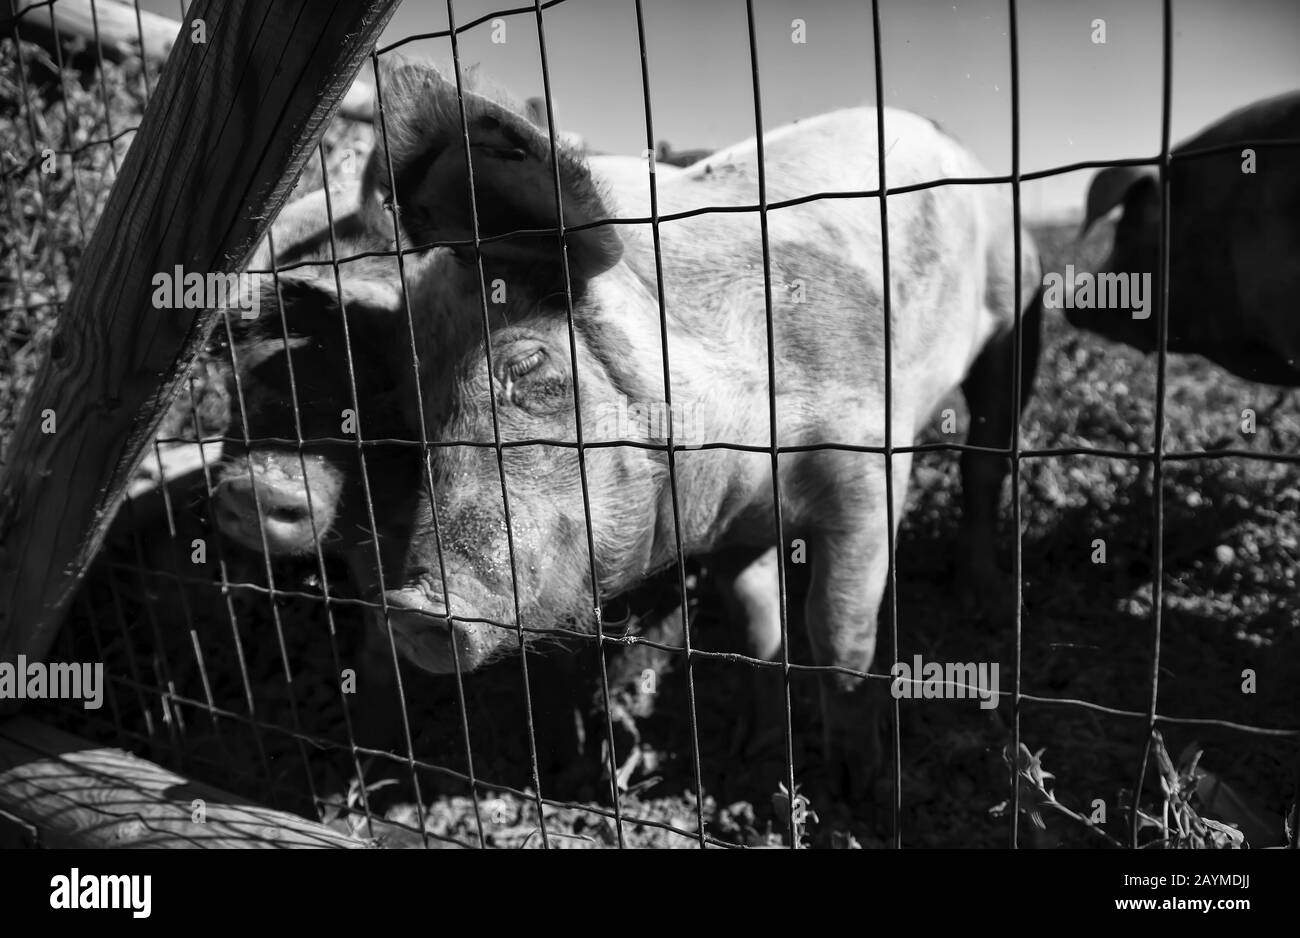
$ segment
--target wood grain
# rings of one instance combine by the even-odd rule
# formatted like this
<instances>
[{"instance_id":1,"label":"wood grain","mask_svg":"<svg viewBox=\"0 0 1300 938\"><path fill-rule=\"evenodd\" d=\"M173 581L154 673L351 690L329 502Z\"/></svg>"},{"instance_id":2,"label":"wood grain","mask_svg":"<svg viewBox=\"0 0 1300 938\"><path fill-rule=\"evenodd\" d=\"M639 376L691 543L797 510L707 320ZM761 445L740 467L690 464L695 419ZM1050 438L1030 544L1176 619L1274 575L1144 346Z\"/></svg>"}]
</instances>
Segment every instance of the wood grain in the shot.
<instances>
[{"instance_id":1,"label":"wood grain","mask_svg":"<svg viewBox=\"0 0 1300 938\"><path fill-rule=\"evenodd\" d=\"M258 805L189 779L118 749L97 745L24 717L0 722L0 810L30 826L44 848L60 848L360 848L370 844L297 816ZM196 820L196 801L202 804L201 820Z\"/></svg>"}]
</instances>

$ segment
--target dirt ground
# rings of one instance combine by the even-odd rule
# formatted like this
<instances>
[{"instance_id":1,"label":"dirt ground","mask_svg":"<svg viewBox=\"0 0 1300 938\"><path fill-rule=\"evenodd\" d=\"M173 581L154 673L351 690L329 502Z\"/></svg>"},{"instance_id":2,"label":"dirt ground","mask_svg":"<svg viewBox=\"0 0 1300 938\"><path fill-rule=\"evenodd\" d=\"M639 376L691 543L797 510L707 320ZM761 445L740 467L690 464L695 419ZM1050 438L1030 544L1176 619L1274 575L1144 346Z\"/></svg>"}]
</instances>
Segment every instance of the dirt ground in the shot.
<instances>
[{"instance_id":1,"label":"dirt ground","mask_svg":"<svg viewBox=\"0 0 1300 938\"><path fill-rule=\"evenodd\" d=\"M787 844L788 809L771 764L742 757L748 663L700 658L688 670L680 653L652 674L645 646L608 651L620 792L616 813L610 794L597 656L558 648L501 663L458 681L402 670L403 709L394 692L365 683L360 609L345 598L321 602L323 579L337 595L345 576L340 566L310 560L267 564L214 537L201 496L182 491L168 515L145 502L124 515L61 634L55 658L104 660L113 679L109 709L90 720L83 711L36 708L36 715L92 738L117 743L219 786L394 846L585 847ZM1238 808L1204 815L1257 821L1256 847L1283 838L1282 818L1296 797L1297 737L1254 733L1227 724L1296 731L1300 680L1300 617L1296 578L1300 516L1300 466L1267 457L1300 454L1300 409L1295 396L1235 379L1200 359L1170 357L1165 411L1166 453L1237 448L1256 455L1164 462L1164 605L1157 666L1152 618L1153 503L1141 460L1082 455L1032 456L1022 462L1019 490L1023 607L1019 637L1019 739L1054 777L1047 784L1060 803L1097 821L1094 829L1051 809L1019 821L1021 845L1077 847L1124 839L1146 736L1144 715L1156 675L1164 741L1175 760L1189 747L1203 751L1199 766L1233 790ZM913 847L995 847L1009 844L1011 776L1004 755L1018 723L1009 699L992 711L968 701L900 701L901 844ZM954 453L918 455L897 551L897 657L999 663L1004 691L1014 687L1017 634L1013 624L963 615L951 578L960 491ZM1132 453L1152 448L1155 416L1155 360L1071 329L1049 312L1037 390L1022 421L1024 450L1088 447ZM55 321L50 299L62 293L76 264L80 222L92 223L98 204L87 194L78 217L71 186L9 163L10 209L4 220L0 426L8 436L15 407ZM816 690L808 674L791 672L791 749L804 803L798 839L814 846L882 846L893 841L884 785L873 809L846 806L824 795ZM706 569L689 567L687 600L694 648L723 652L731 647L722 609ZM670 575L619 606L648 624L673 613L680 598ZM1067 227L1034 231L1048 271L1088 261ZM68 131L72 141L98 139L93 84L77 88ZM199 434L220 425L217 365L198 374ZM107 71L119 128L128 124L139 74ZM9 84L0 105L7 132L27 134L21 87ZM84 193L104 192L112 169L102 151L79 175ZM1011 591L1014 536L1008 491L1001 557ZM797 603L790 611L791 660L808 661ZM216 555L201 569L188 562L195 536L210 538ZM1144 810L1159 817L1163 805L1153 770L1140 799ZM59 108L39 112L39 134L62 135ZM358 141L352 132L328 140L329 159ZM339 693L345 668L360 670L356 694ZM1240 430L1246 407L1260 415L1255 433ZM0 76L12 75L12 43L5 42ZM193 436L195 424L177 419L168 432ZM1093 563L1098 538L1105 542L1106 563Z\"/></svg>"}]
</instances>

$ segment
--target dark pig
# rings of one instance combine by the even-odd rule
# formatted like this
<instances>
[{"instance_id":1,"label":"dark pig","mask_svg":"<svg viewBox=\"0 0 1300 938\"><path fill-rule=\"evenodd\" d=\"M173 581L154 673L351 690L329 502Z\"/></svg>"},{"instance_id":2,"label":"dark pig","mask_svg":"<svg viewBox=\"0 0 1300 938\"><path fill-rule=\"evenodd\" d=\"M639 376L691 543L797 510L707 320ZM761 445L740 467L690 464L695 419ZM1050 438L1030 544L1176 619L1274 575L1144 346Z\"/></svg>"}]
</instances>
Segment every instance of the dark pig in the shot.
<instances>
[{"instance_id":1,"label":"dark pig","mask_svg":"<svg viewBox=\"0 0 1300 938\"><path fill-rule=\"evenodd\" d=\"M232 318L231 426L213 497L214 515L222 532L245 547L275 556L310 555L320 550L342 557L371 591L378 586L373 547L353 550L377 537L370 520L394 542L410 514L411 491L418 486L419 446L383 443L364 447L372 484L368 501L357 438L416 441L399 401L413 392L401 380L415 374L396 261L379 256L341 262L337 282L331 260L392 248L392 218L363 200L360 185L336 181L328 193L321 188L289 204L278 216L250 262L252 271L282 270L277 277L263 275L261 314L251 322Z\"/></svg>"},{"instance_id":2,"label":"dark pig","mask_svg":"<svg viewBox=\"0 0 1300 938\"><path fill-rule=\"evenodd\" d=\"M390 547L401 540L413 511L421 460L400 401L412 394L413 375L405 322L393 314L401 305L392 288L379 281L344 281L341 306L332 281L283 274L277 291L268 285L259 318L234 325L232 396L233 421L213 492L213 514L221 532L245 547L277 556L328 553L346 558L360 592L373 594L379 585L374 541ZM400 549L390 561L390 578L400 576ZM357 435L374 442L358 447Z\"/></svg>"},{"instance_id":3,"label":"dark pig","mask_svg":"<svg viewBox=\"0 0 1300 938\"><path fill-rule=\"evenodd\" d=\"M1300 183L1300 146L1253 146L1261 140L1300 140L1300 92L1292 92L1242 107L1173 149L1174 154L1229 144L1221 153L1173 160L1169 169L1170 279L1167 350L1202 355L1241 377L1277 385L1300 386ZM1135 276L1152 285L1142 308L1135 309L1132 301L1065 309L1069 322L1149 353L1157 349L1160 188L1156 167L1112 167L1097 173L1089 187L1083 233L1118 206L1121 210L1111 251L1095 277ZM1250 163L1242 151L1250 146L1255 151Z\"/></svg>"}]
</instances>

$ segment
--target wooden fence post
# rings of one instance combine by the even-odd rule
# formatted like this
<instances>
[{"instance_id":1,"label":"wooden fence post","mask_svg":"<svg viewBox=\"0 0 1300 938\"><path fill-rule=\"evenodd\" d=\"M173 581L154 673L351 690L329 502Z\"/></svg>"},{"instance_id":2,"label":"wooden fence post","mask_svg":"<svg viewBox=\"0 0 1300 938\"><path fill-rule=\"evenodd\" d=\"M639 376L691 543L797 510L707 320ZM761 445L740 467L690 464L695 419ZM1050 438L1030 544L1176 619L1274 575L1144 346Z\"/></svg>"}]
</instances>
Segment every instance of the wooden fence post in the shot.
<instances>
[{"instance_id":1,"label":"wooden fence post","mask_svg":"<svg viewBox=\"0 0 1300 938\"><path fill-rule=\"evenodd\" d=\"M152 277L177 267L204 275L238 272L278 211L400 0L197 0L187 15L191 28L177 40L72 285L47 357L24 405L0 483L0 662L45 656L67 602L102 541L128 479L215 321L215 314L200 309L155 309ZM192 27L202 20L202 43Z\"/></svg>"}]
</instances>

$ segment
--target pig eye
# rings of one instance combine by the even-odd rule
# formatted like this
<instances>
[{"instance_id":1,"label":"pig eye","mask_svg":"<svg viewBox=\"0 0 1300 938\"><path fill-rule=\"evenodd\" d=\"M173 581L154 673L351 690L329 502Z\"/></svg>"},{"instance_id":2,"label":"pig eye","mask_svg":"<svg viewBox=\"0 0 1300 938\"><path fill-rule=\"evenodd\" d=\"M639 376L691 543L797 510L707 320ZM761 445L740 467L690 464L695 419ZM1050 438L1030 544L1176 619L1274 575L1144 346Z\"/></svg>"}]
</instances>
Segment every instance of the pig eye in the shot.
<instances>
[{"instance_id":1,"label":"pig eye","mask_svg":"<svg viewBox=\"0 0 1300 938\"><path fill-rule=\"evenodd\" d=\"M544 362L546 355L544 349L537 349L513 361L507 367L507 372L511 378L519 378L537 369Z\"/></svg>"},{"instance_id":2,"label":"pig eye","mask_svg":"<svg viewBox=\"0 0 1300 938\"><path fill-rule=\"evenodd\" d=\"M564 392L568 386L565 373L560 369L545 347L530 341L526 347L519 349L517 354L512 358L503 354L498 373L505 400L531 414L538 415L550 413L566 401Z\"/></svg>"}]
</instances>

